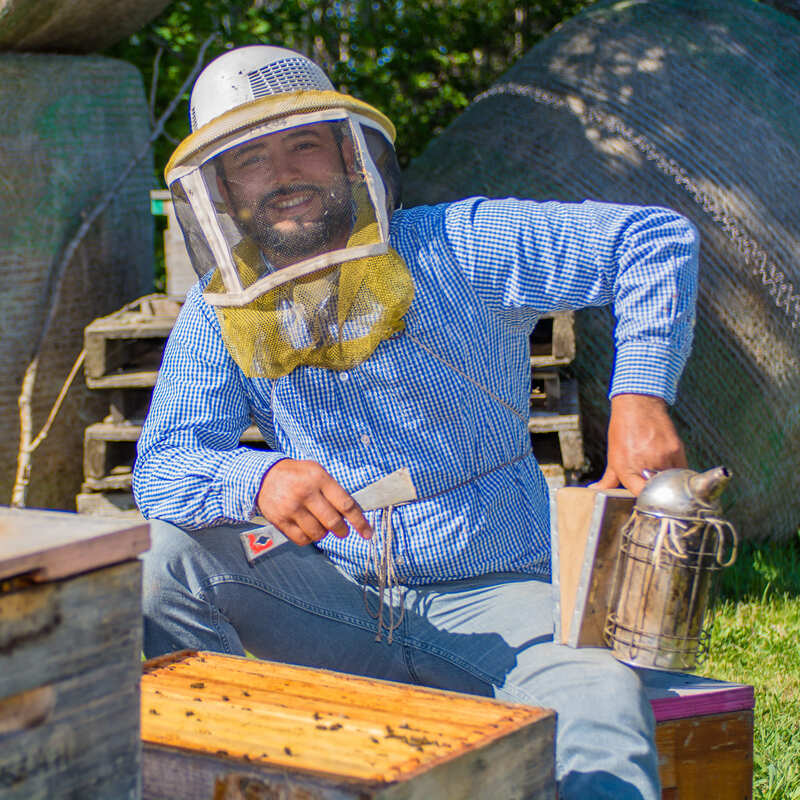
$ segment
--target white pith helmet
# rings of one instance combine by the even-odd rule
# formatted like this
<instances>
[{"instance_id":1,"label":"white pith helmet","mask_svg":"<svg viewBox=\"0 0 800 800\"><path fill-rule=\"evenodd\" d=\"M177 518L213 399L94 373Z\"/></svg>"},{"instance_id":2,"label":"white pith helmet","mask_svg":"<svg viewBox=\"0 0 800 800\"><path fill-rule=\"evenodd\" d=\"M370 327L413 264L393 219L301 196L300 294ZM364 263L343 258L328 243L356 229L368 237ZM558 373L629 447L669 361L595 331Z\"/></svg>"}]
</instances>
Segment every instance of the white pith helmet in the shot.
<instances>
[{"instance_id":1,"label":"white pith helmet","mask_svg":"<svg viewBox=\"0 0 800 800\"><path fill-rule=\"evenodd\" d=\"M207 280L203 296L213 306L243 307L282 284L332 265L388 254L389 220L400 204L400 171L393 145L396 129L386 116L366 102L337 91L322 70L302 54L282 48L260 45L232 49L210 63L197 79L190 98L191 133L176 148L165 169L165 177L193 265L201 279ZM252 146L268 149L266 142L300 141L283 136L289 131L309 130L323 124L337 143L333 169L309 179L313 186L305 200L297 196L295 205L324 206L316 218L301 221L313 247L297 238L279 243L279 227L269 219L286 211L270 213L269 208L276 198L254 196L270 185L263 171L269 160L252 159L254 172L248 172L244 161L240 170L221 169L224 157ZM279 162L297 170L305 157L314 163L307 144L281 153ZM250 243L260 249L262 262L243 261L242 253ZM331 219L341 233L350 228L346 240L328 235L323 224ZM309 232L316 230L336 246L319 248ZM262 270L264 257L270 267L281 261L279 269ZM268 190L286 192L288 183ZM221 280L205 278L213 274Z\"/></svg>"},{"instance_id":2,"label":"white pith helmet","mask_svg":"<svg viewBox=\"0 0 800 800\"><path fill-rule=\"evenodd\" d=\"M207 65L196 81L190 97L190 118L192 132L196 130L227 111L266 96L287 92L309 90L334 91L334 86L320 67L302 54L288 49L264 45L254 45L238 48L223 54Z\"/></svg>"}]
</instances>

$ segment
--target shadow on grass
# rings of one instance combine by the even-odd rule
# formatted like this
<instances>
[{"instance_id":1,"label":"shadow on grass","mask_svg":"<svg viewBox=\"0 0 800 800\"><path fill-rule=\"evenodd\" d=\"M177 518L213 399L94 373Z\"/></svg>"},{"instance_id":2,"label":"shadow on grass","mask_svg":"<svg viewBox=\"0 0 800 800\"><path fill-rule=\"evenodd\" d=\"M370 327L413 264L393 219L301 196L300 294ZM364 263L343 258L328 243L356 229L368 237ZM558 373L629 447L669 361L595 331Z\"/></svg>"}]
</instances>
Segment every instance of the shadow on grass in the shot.
<instances>
[{"instance_id":1,"label":"shadow on grass","mask_svg":"<svg viewBox=\"0 0 800 800\"><path fill-rule=\"evenodd\" d=\"M800 529L796 537L790 541L781 543L769 542L757 543L746 541L740 544L739 553L735 564L723 571L720 588L720 598L734 601L751 600L763 600L779 596L800 597Z\"/></svg>"}]
</instances>

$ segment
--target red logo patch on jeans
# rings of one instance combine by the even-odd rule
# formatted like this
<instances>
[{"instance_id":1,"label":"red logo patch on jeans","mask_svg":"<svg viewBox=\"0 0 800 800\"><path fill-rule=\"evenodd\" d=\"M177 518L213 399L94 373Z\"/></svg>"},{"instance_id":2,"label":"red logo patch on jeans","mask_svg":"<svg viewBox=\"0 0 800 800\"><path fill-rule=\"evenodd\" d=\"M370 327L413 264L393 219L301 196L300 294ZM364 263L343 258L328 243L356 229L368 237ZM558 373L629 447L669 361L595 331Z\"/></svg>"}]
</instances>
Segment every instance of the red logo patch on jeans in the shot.
<instances>
[{"instance_id":1,"label":"red logo patch on jeans","mask_svg":"<svg viewBox=\"0 0 800 800\"><path fill-rule=\"evenodd\" d=\"M248 533L247 538L251 552L255 555L260 554L273 546L274 542L273 538L264 534Z\"/></svg>"}]
</instances>

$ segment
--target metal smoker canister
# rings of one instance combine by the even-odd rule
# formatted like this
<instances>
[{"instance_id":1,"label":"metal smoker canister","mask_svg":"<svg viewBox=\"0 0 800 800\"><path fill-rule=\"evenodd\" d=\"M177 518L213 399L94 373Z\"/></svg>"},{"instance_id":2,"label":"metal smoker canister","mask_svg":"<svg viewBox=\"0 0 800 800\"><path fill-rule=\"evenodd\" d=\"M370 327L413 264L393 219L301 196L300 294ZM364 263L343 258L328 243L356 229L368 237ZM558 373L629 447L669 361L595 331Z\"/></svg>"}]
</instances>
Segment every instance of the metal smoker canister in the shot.
<instances>
[{"instance_id":1,"label":"metal smoker canister","mask_svg":"<svg viewBox=\"0 0 800 800\"><path fill-rule=\"evenodd\" d=\"M737 535L732 525L719 517L721 510L717 499L730 479L730 473L723 466L701 473L686 469L669 469L651 476L636 501L631 515L623 528L605 630L606 641L617 658L632 665L668 670L692 671L707 653L709 632L702 624L713 597L721 569L734 563L737 549Z\"/></svg>"}]
</instances>

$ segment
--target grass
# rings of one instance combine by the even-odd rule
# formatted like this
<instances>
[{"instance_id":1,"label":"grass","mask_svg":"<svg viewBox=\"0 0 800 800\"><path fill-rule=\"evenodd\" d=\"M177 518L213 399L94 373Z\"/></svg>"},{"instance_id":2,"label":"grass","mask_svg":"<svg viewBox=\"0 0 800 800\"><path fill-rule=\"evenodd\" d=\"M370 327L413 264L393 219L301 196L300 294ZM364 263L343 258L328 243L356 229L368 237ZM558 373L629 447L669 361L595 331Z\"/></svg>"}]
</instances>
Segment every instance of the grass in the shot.
<instances>
[{"instance_id":1,"label":"grass","mask_svg":"<svg viewBox=\"0 0 800 800\"><path fill-rule=\"evenodd\" d=\"M800 531L797 540L787 544L744 544L735 565L724 571L720 598L715 619L709 659L699 671L703 675L754 685L756 700L754 746L754 800L800 800Z\"/></svg>"}]
</instances>

